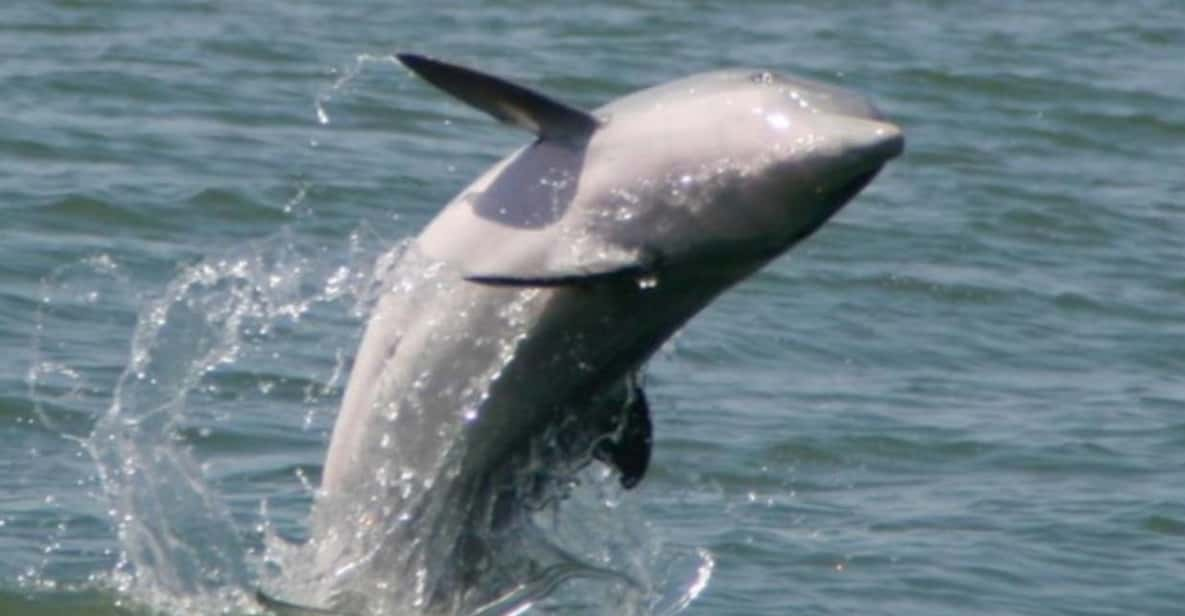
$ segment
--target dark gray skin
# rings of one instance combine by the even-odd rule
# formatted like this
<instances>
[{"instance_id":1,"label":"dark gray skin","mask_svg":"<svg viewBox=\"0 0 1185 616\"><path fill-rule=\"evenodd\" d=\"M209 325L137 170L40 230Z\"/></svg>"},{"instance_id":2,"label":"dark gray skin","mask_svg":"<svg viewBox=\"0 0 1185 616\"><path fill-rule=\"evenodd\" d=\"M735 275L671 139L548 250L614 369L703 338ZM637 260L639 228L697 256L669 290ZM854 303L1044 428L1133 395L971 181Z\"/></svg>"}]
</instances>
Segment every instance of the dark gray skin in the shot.
<instances>
[{"instance_id":1,"label":"dark gray skin","mask_svg":"<svg viewBox=\"0 0 1185 616\"><path fill-rule=\"evenodd\" d=\"M367 610L417 604L448 612L473 602L467 588L477 584L492 548L476 539L478 527L494 532L534 490L531 476L546 475L548 465L576 467L594 457L618 469L627 488L640 481L650 457L649 407L634 377L663 342L713 299L819 228L903 149L903 134L861 96L816 82L748 69L698 75L627 96L589 114L486 74L413 55L399 59L431 83L506 122L531 130L539 137L489 170L449 204L406 251L364 334L330 445L314 519L316 565L337 604L364 605ZM420 585L391 591L383 583L419 575Z\"/></svg>"}]
</instances>

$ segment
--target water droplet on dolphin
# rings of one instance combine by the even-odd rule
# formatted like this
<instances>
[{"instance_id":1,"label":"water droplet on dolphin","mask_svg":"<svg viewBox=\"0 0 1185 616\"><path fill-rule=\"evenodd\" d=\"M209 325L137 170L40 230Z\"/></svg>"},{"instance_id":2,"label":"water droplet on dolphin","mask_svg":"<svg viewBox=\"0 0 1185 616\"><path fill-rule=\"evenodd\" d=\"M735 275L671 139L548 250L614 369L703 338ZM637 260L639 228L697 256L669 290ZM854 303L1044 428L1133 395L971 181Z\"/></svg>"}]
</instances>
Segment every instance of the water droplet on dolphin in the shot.
<instances>
[{"instance_id":1,"label":"water droplet on dolphin","mask_svg":"<svg viewBox=\"0 0 1185 616\"><path fill-rule=\"evenodd\" d=\"M785 114L779 113L771 113L766 116L766 120L770 127L779 130L785 130L789 128L790 124L790 120Z\"/></svg>"},{"instance_id":2,"label":"water droplet on dolphin","mask_svg":"<svg viewBox=\"0 0 1185 616\"><path fill-rule=\"evenodd\" d=\"M619 207L614 213L613 219L618 222L627 222L633 219L637 212L631 207Z\"/></svg>"},{"instance_id":3,"label":"water droplet on dolphin","mask_svg":"<svg viewBox=\"0 0 1185 616\"><path fill-rule=\"evenodd\" d=\"M645 290L649 290L657 287L659 281L656 275L651 274L644 276L638 278L636 282L639 289Z\"/></svg>"}]
</instances>

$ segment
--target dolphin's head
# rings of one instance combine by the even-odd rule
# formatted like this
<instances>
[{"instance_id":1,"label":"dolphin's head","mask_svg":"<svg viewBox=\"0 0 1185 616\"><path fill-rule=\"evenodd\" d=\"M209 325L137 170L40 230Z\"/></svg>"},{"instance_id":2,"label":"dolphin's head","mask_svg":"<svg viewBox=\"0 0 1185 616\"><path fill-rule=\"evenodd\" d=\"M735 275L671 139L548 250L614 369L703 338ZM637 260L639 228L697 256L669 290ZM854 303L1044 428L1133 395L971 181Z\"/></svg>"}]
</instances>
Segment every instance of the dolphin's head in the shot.
<instances>
[{"instance_id":1,"label":"dolphin's head","mask_svg":"<svg viewBox=\"0 0 1185 616\"><path fill-rule=\"evenodd\" d=\"M694 76L630 95L597 111L606 123L590 144L590 161L606 161L590 180L606 188L613 210L632 207L634 220L612 232L620 243L671 260L758 261L774 257L811 233L868 184L886 162L903 152L903 132L890 122L863 96L831 85L759 70L730 70Z\"/></svg>"},{"instance_id":2,"label":"dolphin's head","mask_svg":"<svg viewBox=\"0 0 1185 616\"><path fill-rule=\"evenodd\" d=\"M697 276L715 273L718 282L732 282L812 233L871 181L885 163L903 151L903 133L862 96L834 86L762 70L738 69L700 74L636 92L589 113L500 78L414 54L400 54L400 60L431 83L500 120L536 133L536 141L512 154L473 183L421 234L418 243L426 254L457 264L469 280L491 284L556 284L619 273L660 273L678 268Z\"/></svg>"}]
</instances>

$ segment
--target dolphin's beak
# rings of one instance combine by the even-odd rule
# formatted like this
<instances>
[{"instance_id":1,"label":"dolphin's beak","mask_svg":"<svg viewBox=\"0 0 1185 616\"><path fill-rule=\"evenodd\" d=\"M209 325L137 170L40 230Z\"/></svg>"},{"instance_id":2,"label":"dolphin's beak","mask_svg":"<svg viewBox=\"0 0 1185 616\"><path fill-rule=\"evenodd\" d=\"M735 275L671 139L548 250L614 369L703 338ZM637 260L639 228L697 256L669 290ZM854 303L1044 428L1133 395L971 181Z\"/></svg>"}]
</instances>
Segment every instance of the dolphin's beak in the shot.
<instances>
[{"instance_id":1,"label":"dolphin's beak","mask_svg":"<svg viewBox=\"0 0 1185 616\"><path fill-rule=\"evenodd\" d=\"M905 140L903 132L897 125L887 122L877 122L873 130L874 139L869 154L883 163L902 154L904 150Z\"/></svg>"},{"instance_id":2,"label":"dolphin's beak","mask_svg":"<svg viewBox=\"0 0 1185 616\"><path fill-rule=\"evenodd\" d=\"M858 176L869 174L861 181L855 182L860 187L851 193L852 195L869 182L887 162L903 153L905 142L903 131L896 125L884 120L859 119L852 121L848 135L850 151L850 171Z\"/></svg>"},{"instance_id":3,"label":"dolphin's beak","mask_svg":"<svg viewBox=\"0 0 1185 616\"><path fill-rule=\"evenodd\" d=\"M883 120L859 119L851 134L852 142L852 166L848 168L852 175L834 188L831 197L835 207L841 206L850 200L872 181L888 161L903 153L905 140L902 130L896 125Z\"/></svg>"}]
</instances>

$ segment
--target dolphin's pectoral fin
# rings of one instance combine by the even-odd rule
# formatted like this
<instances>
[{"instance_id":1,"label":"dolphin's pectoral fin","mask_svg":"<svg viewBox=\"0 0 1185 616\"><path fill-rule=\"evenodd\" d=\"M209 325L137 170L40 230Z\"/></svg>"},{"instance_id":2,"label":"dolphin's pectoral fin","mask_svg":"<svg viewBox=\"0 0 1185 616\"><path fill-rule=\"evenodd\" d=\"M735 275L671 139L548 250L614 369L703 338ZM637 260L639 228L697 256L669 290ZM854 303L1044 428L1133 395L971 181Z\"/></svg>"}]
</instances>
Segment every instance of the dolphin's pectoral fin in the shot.
<instances>
[{"instance_id":1,"label":"dolphin's pectoral fin","mask_svg":"<svg viewBox=\"0 0 1185 616\"><path fill-rule=\"evenodd\" d=\"M400 62L430 83L459 99L491 115L502 122L518 126L532 132L543 139L585 139L600 126L600 121L589 113L567 105L527 88L478 71L412 53L395 54Z\"/></svg>"},{"instance_id":2,"label":"dolphin's pectoral fin","mask_svg":"<svg viewBox=\"0 0 1185 616\"><path fill-rule=\"evenodd\" d=\"M534 271L530 270L504 274L498 273L469 273L464 276L466 281L493 286L522 287L547 287L578 286L627 281L648 289L648 281L655 281L664 262L663 255L652 248L643 250L598 256L596 260L577 266L544 266ZM603 251L610 253L615 249L608 247Z\"/></svg>"},{"instance_id":3,"label":"dolphin's pectoral fin","mask_svg":"<svg viewBox=\"0 0 1185 616\"><path fill-rule=\"evenodd\" d=\"M281 616L312 616L316 615L337 616L343 616L341 613L325 609L298 605L274 598L266 593L261 589L257 589L255 595L256 601L265 609L269 612Z\"/></svg>"},{"instance_id":4,"label":"dolphin's pectoral fin","mask_svg":"<svg viewBox=\"0 0 1185 616\"><path fill-rule=\"evenodd\" d=\"M631 489L637 485L643 477L647 469L651 455L653 430L647 399L642 388L634 385L623 412L611 419L611 428L616 433L599 442L594 449L593 454L595 458L615 468L620 474L621 485L626 489Z\"/></svg>"},{"instance_id":5,"label":"dolphin's pectoral fin","mask_svg":"<svg viewBox=\"0 0 1185 616\"><path fill-rule=\"evenodd\" d=\"M514 287L545 287L578 286L629 279L642 280L651 275L649 266L633 263L612 268L583 270L568 272L548 272L533 274L502 275L498 274L473 274L465 276L465 280L483 285Z\"/></svg>"}]
</instances>

